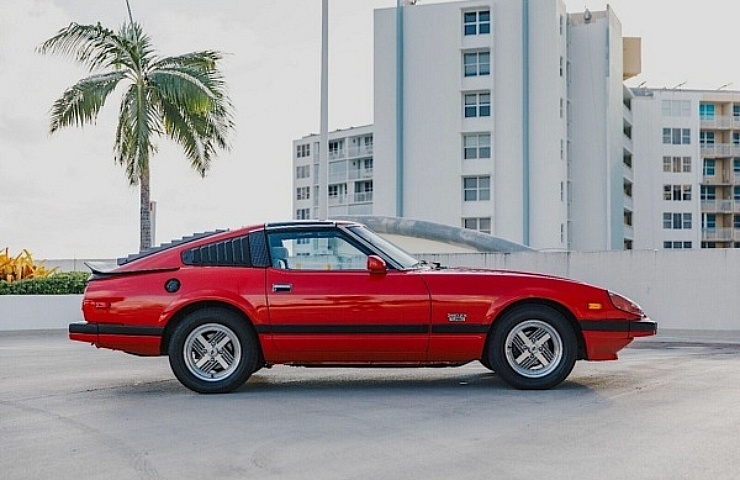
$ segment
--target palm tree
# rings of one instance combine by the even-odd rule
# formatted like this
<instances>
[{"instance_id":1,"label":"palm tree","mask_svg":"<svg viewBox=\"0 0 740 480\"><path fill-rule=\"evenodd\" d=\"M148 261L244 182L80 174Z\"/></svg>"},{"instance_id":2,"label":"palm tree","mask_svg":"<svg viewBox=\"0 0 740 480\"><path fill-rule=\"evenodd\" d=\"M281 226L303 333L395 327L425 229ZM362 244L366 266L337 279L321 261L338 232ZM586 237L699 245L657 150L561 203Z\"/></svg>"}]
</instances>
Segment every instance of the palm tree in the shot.
<instances>
[{"instance_id":1,"label":"palm tree","mask_svg":"<svg viewBox=\"0 0 740 480\"><path fill-rule=\"evenodd\" d=\"M114 146L114 162L124 166L129 183L140 187L140 251L151 248L150 185L150 158L157 151L154 136L166 136L181 145L193 169L205 177L218 150L229 150L225 135L233 128L232 106L227 94L223 76L217 67L223 55L215 51L203 51L162 58L155 53L149 37L138 23L132 21L123 25L117 33L100 25L83 25L72 23L42 44L38 50L43 54L51 53L70 57L87 68L91 74L66 90L52 106L50 130L52 134L65 126L81 126L95 122L100 111L110 94L121 84L126 85L121 100Z\"/></svg>"}]
</instances>

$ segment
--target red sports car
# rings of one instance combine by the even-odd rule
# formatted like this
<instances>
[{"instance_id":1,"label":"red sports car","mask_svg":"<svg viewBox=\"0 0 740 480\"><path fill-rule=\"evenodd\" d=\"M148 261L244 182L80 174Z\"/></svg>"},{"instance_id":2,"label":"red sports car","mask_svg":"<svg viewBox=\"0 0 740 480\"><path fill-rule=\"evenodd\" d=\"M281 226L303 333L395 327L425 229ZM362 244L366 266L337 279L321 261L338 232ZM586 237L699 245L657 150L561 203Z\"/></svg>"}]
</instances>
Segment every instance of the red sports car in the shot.
<instances>
[{"instance_id":1,"label":"red sports car","mask_svg":"<svg viewBox=\"0 0 740 480\"><path fill-rule=\"evenodd\" d=\"M112 270L93 269L83 300L84 322L69 324L70 339L141 356L168 355L172 371L184 386L201 393L228 392L240 386L258 369L276 364L303 366L458 366L477 360L517 389L547 389L560 384L570 373L576 360L611 360L636 337L655 335L657 327L634 302L613 292L576 281L524 272L448 268L422 263L357 222L318 222L277 223L198 235L123 260Z\"/></svg>"}]
</instances>

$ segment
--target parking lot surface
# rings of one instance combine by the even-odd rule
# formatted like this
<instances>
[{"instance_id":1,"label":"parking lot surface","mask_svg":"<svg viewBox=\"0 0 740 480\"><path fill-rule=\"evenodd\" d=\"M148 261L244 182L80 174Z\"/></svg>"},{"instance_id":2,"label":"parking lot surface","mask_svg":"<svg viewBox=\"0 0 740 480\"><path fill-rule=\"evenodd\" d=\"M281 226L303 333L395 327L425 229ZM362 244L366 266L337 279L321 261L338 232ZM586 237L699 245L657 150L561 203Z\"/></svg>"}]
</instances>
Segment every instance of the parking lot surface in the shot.
<instances>
[{"instance_id":1,"label":"parking lot surface","mask_svg":"<svg viewBox=\"0 0 740 480\"><path fill-rule=\"evenodd\" d=\"M279 367L259 371L237 392L225 395L197 395L175 381L166 358L140 358L69 342L64 331L4 333L0 334L0 479L177 479L181 478L298 479L570 479L736 479L740 449L740 347L736 345L702 345L639 343L623 351L619 362L578 362L570 378L554 391L516 391L477 363L451 369L314 369Z\"/></svg>"}]
</instances>

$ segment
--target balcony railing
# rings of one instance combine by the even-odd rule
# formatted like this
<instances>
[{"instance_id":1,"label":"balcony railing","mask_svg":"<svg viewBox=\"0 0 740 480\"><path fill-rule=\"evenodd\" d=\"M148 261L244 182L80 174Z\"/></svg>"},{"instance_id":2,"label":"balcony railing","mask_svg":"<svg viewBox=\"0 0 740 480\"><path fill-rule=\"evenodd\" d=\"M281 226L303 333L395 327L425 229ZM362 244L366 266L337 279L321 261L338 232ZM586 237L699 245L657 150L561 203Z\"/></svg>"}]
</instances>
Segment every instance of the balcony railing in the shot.
<instances>
[{"instance_id":1,"label":"balcony railing","mask_svg":"<svg viewBox=\"0 0 740 480\"><path fill-rule=\"evenodd\" d=\"M345 158L345 152L341 150L330 150L329 153L329 158L330 160L341 159Z\"/></svg>"},{"instance_id":2,"label":"balcony railing","mask_svg":"<svg viewBox=\"0 0 740 480\"><path fill-rule=\"evenodd\" d=\"M712 212L729 213L736 212L740 211L740 203L730 199L718 199L710 200L702 199L701 202L701 206L702 212Z\"/></svg>"},{"instance_id":3,"label":"balcony railing","mask_svg":"<svg viewBox=\"0 0 740 480\"><path fill-rule=\"evenodd\" d=\"M740 156L740 146L732 143L702 143L700 146L701 155L707 157L733 157Z\"/></svg>"},{"instance_id":4,"label":"balcony railing","mask_svg":"<svg viewBox=\"0 0 740 480\"><path fill-rule=\"evenodd\" d=\"M722 116L714 115L716 116L706 117L700 118L700 127L703 129L729 129L733 124L733 117L729 116Z\"/></svg>"},{"instance_id":5,"label":"balcony railing","mask_svg":"<svg viewBox=\"0 0 740 480\"><path fill-rule=\"evenodd\" d=\"M707 241L732 241L733 237L734 229L730 228L723 228L702 228L702 240Z\"/></svg>"},{"instance_id":6,"label":"balcony railing","mask_svg":"<svg viewBox=\"0 0 740 480\"><path fill-rule=\"evenodd\" d=\"M342 195L328 196L328 204L331 205L339 205L346 204L348 196L346 194Z\"/></svg>"},{"instance_id":7,"label":"balcony railing","mask_svg":"<svg viewBox=\"0 0 740 480\"><path fill-rule=\"evenodd\" d=\"M373 145L366 145L368 146L348 147L348 156L353 157L371 155L373 154Z\"/></svg>"},{"instance_id":8,"label":"balcony railing","mask_svg":"<svg viewBox=\"0 0 740 480\"><path fill-rule=\"evenodd\" d=\"M624 207L632 211L634 211L634 201L633 197L625 194L623 195Z\"/></svg>"},{"instance_id":9,"label":"balcony railing","mask_svg":"<svg viewBox=\"0 0 740 480\"><path fill-rule=\"evenodd\" d=\"M373 192L360 192L354 194L354 201L359 203L366 202L371 202L373 199Z\"/></svg>"},{"instance_id":10,"label":"balcony railing","mask_svg":"<svg viewBox=\"0 0 740 480\"><path fill-rule=\"evenodd\" d=\"M369 179L373 177L373 168L367 169L357 169L349 171L349 179L353 180L362 179Z\"/></svg>"},{"instance_id":11,"label":"balcony railing","mask_svg":"<svg viewBox=\"0 0 740 480\"><path fill-rule=\"evenodd\" d=\"M706 185L730 185L740 180L740 178L733 176L735 175L720 174L710 175L703 175L702 179L702 183Z\"/></svg>"},{"instance_id":12,"label":"balcony railing","mask_svg":"<svg viewBox=\"0 0 740 480\"><path fill-rule=\"evenodd\" d=\"M634 238L634 230L633 226L625 224L624 227L624 235L625 239L628 239L633 240Z\"/></svg>"}]
</instances>

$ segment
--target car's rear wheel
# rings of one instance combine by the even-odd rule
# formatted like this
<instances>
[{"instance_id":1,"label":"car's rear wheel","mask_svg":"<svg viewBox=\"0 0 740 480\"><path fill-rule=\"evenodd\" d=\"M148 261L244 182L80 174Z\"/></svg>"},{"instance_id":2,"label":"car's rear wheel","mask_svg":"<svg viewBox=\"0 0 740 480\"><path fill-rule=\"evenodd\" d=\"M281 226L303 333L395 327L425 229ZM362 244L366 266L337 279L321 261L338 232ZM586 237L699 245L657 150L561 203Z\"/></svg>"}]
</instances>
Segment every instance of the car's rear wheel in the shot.
<instances>
[{"instance_id":1,"label":"car's rear wheel","mask_svg":"<svg viewBox=\"0 0 740 480\"><path fill-rule=\"evenodd\" d=\"M577 339L573 328L564 316L556 310L545 306L532 305L519 307L508 312L501 318L497 320L489 342L487 354L492 367L506 382L519 389L546 389L554 387L566 379L574 367L577 356Z\"/></svg>"},{"instance_id":2,"label":"car's rear wheel","mask_svg":"<svg viewBox=\"0 0 740 480\"><path fill-rule=\"evenodd\" d=\"M176 328L171 339L168 351L170 365L175 375L184 386L199 393L225 393L241 386L257 368L259 356L258 343L252 330L243 317L226 309L216 308L208 308L189 313Z\"/></svg>"}]
</instances>

